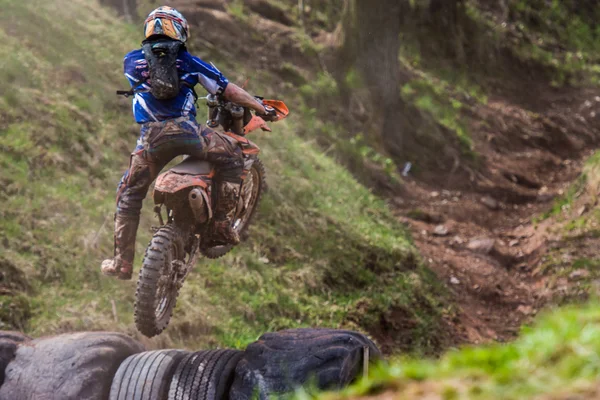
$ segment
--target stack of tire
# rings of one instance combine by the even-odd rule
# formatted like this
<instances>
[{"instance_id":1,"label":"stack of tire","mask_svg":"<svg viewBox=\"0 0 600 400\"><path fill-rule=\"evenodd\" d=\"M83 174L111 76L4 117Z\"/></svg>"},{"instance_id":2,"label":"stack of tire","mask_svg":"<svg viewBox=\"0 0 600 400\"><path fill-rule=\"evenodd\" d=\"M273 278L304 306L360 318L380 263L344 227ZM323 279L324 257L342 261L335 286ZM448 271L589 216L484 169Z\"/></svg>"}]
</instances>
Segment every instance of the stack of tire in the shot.
<instances>
[{"instance_id":1,"label":"stack of tire","mask_svg":"<svg viewBox=\"0 0 600 400\"><path fill-rule=\"evenodd\" d=\"M362 374L365 364L380 360L380 352L374 344L362 334L349 331L321 329L298 329L265 334L244 351L223 349L192 352L180 350L145 351L140 343L122 334L101 332L68 334L33 340L15 332L0 332L0 400L248 400L252 398L265 399L291 392L307 383L318 389L338 389L346 386Z\"/></svg>"}]
</instances>

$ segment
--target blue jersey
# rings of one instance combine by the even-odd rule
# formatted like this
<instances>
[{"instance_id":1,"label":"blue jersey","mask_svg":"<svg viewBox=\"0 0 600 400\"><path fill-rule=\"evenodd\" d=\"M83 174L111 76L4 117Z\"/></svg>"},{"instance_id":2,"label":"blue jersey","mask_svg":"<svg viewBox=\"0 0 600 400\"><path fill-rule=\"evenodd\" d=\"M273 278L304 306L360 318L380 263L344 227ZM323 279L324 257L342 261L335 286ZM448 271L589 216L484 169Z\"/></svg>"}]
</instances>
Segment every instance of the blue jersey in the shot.
<instances>
[{"instance_id":1,"label":"blue jersey","mask_svg":"<svg viewBox=\"0 0 600 400\"><path fill-rule=\"evenodd\" d=\"M168 100L158 100L150 93L151 83L149 79L149 70L142 49L138 49L127 54L124 59L124 73L136 93L133 99L133 112L136 122L143 124L149 122L163 121L169 119L181 117L189 117L194 120L196 115L195 101L191 87L199 83L211 94L219 94L224 91L228 83L227 78L223 76L219 70L198 58L191 55L184 49L180 50L177 61L177 66L181 80L186 82L190 87L182 85L178 96Z\"/></svg>"}]
</instances>

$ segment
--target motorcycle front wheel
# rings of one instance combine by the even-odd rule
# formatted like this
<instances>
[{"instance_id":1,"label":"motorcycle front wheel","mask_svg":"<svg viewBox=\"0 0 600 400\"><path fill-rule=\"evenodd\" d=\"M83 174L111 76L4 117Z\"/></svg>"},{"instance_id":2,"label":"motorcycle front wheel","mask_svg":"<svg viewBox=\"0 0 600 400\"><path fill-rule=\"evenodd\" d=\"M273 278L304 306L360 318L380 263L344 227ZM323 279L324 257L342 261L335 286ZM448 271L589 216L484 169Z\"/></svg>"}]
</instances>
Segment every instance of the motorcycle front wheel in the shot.
<instances>
[{"instance_id":1,"label":"motorcycle front wheel","mask_svg":"<svg viewBox=\"0 0 600 400\"><path fill-rule=\"evenodd\" d=\"M147 337L152 337L161 333L169 324L177 299L181 285L179 276L185 261L186 255L184 243L184 235L177 226L169 224L160 228L153 236L147 248L139 275L135 299L135 323L138 330Z\"/></svg>"}]
</instances>

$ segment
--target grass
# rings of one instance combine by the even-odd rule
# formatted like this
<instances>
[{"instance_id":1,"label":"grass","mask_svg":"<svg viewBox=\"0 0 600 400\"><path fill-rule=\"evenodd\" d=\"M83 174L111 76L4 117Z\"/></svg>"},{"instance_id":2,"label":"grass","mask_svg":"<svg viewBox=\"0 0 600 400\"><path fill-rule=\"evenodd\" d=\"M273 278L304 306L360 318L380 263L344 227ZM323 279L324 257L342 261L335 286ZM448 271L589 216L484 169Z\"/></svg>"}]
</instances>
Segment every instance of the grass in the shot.
<instances>
[{"instance_id":1,"label":"grass","mask_svg":"<svg viewBox=\"0 0 600 400\"><path fill-rule=\"evenodd\" d=\"M596 300L585 306L572 306L548 312L538 319L533 326L524 328L519 338L514 343L477 347L472 347L451 351L439 360L397 359L373 371L371 376L339 394L327 394L319 397L327 399L339 399L376 396L384 392L385 398L497 399L554 398L597 398L597 381L600 377L600 359L597 355L600 351L600 304Z\"/></svg>"},{"instance_id":2,"label":"grass","mask_svg":"<svg viewBox=\"0 0 600 400\"><path fill-rule=\"evenodd\" d=\"M459 100L458 96L452 96L450 86L442 81L433 81L429 76L429 80L426 76L421 79L415 79L407 83L402 87L401 94L404 100L413 104L420 110L424 111L429 115L439 124L454 133L462 147L463 153L468 156L475 157L472 139L471 139L466 119L461 115L461 111L465 105Z\"/></svg>"},{"instance_id":3,"label":"grass","mask_svg":"<svg viewBox=\"0 0 600 400\"><path fill-rule=\"evenodd\" d=\"M556 276L568 277L573 271L585 269L589 272L573 290L578 293L577 299L587 298L588 293L594 293L590 286L597 277L598 260L594 251L595 246L592 242L600 236L600 211L596 208L600 177L600 152L597 152L586 161L581 174L562 196L555 200L552 208L546 213L541 215L536 221L552 218L553 226L549 233L555 237L558 243L550 247L541 268L542 272ZM572 295L568 292L567 297Z\"/></svg>"},{"instance_id":4,"label":"grass","mask_svg":"<svg viewBox=\"0 0 600 400\"><path fill-rule=\"evenodd\" d=\"M126 84L121 72L123 55L138 45L139 32L90 0L13 2L1 0L0 31L0 128L0 241L3 265L9 265L18 273L0 281L3 290L0 328L20 328L35 336L75 330L115 330L137 335L132 321L135 282L119 282L99 275L99 262L112 253L112 218L115 188L139 132L131 117L130 102L114 97L114 91ZM314 142L320 130L298 134L306 128L299 93L290 89L288 99L293 113L289 120L273 127L276 133L257 136L268 171L270 191L263 202L249 241L218 262L201 261L186 283L169 329L157 339L145 342L151 347L204 348L218 346L242 347L266 331L301 326L341 327L372 331L395 310L403 310L412 324L401 334L417 338L397 349L425 353L439 351L443 329L442 319L448 299L432 273L421 266L406 229L396 222L383 201L377 198ZM137 268L154 221L147 200L137 243ZM253 87L268 85L269 74L259 75ZM224 60L213 59L225 72L230 66ZM334 136L336 127L328 127Z\"/></svg>"},{"instance_id":5,"label":"grass","mask_svg":"<svg viewBox=\"0 0 600 400\"><path fill-rule=\"evenodd\" d=\"M537 219L541 220L546 219L553 216L557 216L566 211L570 210L574 202L582 193L586 186L586 182L587 178L584 172L573 184L572 184L562 196L555 200L553 205L551 209L542 215Z\"/></svg>"},{"instance_id":6,"label":"grass","mask_svg":"<svg viewBox=\"0 0 600 400\"><path fill-rule=\"evenodd\" d=\"M372 140L372 134L353 133L342 127L340 122L335 122L335 118L330 118L332 110L340 106L340 93L338 84L330 74L319 72L311 82L301 85L298 90L300 95L297 101L297 109L302 115L303 124L296 129L298 133L309 140L315 140L329 154L339 160L345 166L360 180L364 182L372 182L372 171L380 171L390 184L400 184L402 180L395 162L381 150L377 140ZM350 88L357 88L362 84L356 71L352 68L346 79Z\"/></svg>"},{"instance_id":7,"label":"grass","mask_svg":"<svg viewBox=\"0 0 600 400\"><path fill-rule=\"evenodd\" d=\"M546 68L551 73L553 86L596 84L600 83L600 71L597 66L599 60L600 48L599 44L600 31L597 27L596 21L599 15L597 8L587 9L577 2L572 0L561 1L555 0L550 1L540 0L517 0L509 3L509 23L512 27L513 32L519 40L514 44L509 46L517 57L524 61L532 61ZM498 21L491 23L480 15L476 18L503 36L507 25Z\"/></svg>"},{"instance_id":8,"label":"grass","mask_svg":"<svg viewBox=\"0 0 600 400\"><path fill-rule=\"evenodd\" d=\"M597 196L600 190L600 152L595 152L586 162L581 174L569 187L564 194L556 199L551 209L537 218L537 222L552 217L556 217L568 211L572 210L576 201L585 194L591 204L595 204L597 200ZM578 228L582 228L588 225L586 221L599 216L595 212L580 218L575 218L570 220L566 225L566 229L570 231Z\"/></svg>"},{"instance_id":9,"label":"grass","mask_svg":"<svg viewBox=\"0 0 600 400\"><path fill-rule=\"evenodd\" d=\"M228 12L233 16L239 20L242 21L246 21L248 17L244 7L244 5L243 1L239 0L234 0L233 2L227 5Z\"/></svg>"}]
</instances>

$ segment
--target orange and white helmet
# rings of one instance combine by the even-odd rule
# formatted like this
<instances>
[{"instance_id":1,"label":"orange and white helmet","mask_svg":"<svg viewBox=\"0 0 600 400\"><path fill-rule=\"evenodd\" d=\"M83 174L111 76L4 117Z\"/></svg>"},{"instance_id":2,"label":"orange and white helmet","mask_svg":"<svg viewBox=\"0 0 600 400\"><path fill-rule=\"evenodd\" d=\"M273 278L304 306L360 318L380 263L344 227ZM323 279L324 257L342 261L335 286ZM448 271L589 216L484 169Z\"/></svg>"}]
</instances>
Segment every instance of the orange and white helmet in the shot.
<instances>
[{"instance_id":1,"label":"orange and white helmet","mask_svg":"<svg viewBox=\"0 0 600 400\"><path fill-rule=\"evenodd\" d=\"M163 35L182 42L185 43L189 36L189 26L187 21L183 15L174 8L167 6L161 6L150 13L145 21L144 32L145 30L145 39L155 35Z\"/></svg>"}]
</instances>

